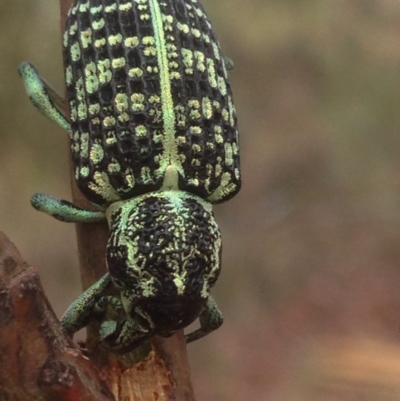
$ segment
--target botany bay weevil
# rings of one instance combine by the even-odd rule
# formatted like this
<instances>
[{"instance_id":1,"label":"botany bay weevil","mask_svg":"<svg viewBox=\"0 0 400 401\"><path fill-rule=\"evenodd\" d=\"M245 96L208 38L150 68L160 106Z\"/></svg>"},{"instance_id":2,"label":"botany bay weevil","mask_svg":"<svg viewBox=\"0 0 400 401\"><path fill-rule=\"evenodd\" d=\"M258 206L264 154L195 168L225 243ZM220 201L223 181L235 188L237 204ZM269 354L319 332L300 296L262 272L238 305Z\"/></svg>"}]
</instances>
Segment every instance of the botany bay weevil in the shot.
<instances>
[{"instance_id":1,"label":"botany bay weevil","mask_svg":"<svg viewBox=\"0 0 400 401\"><path fill-rule=\"evenodd\" d=\"M65 201L43 194L35 194L31 201L35 208L63 221L72 222L94 222L107 219L110 231L106 252L108 272L72 303L62 318L62 324L70 335L85 326L107 303L117 305L118 319L104 321L100 331L101 341L115 351L126 352L154 335L169 336L200 318L200 328L186 336L188 342L202 337L222 324L222 316L209 292L218 278L221 264L221 236L212 211L212 205L232 198L241 188L236 115L227 73L232 64L222 54L211 25L198 0L76 0L69 11L64 36L64 59L70 122L57 107L58 97L28 62L19 67L29 95L35 106L69 133L75 177L79 189L95 207L96 211L85 210ZM118 291L118 297L105 296L105 289L111 282Z\"/></svg>"}]
</instances>

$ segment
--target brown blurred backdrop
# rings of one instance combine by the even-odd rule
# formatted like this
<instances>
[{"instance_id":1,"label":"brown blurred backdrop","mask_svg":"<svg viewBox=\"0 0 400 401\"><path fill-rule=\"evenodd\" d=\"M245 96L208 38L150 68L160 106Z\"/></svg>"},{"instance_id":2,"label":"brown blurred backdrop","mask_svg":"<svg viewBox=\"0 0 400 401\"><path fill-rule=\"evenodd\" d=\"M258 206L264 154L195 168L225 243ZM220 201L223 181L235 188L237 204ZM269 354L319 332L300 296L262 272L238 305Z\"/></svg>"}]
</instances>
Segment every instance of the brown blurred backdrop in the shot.
<instances>
[{"instance_id":1,"label":"brown blurred backdrop","mask_svg":"<svg viewBox=\"0 0 400 401\"><path fill-rule=\"evenodd\" d=\"M225 323L219 331L189 347L194 384L199 401L248 401L400 400L400 125L400 2L392 0L203 0L226 53L236 63L231 78L240 125L243 186L241 193L227 204L215 207L224 238L223 273L213 292L225 316ZM40 190L70 200L66 135L36 111L29 102L17 73L18 63L29 59L59 91L63 90L58 0L0 0L0 228L16 243L26 260L39 269L48 295L57 313L61 314L80 291L73 225L63 224L33 210L29 203L30 194Z\"/></svg>"}]
</instances>

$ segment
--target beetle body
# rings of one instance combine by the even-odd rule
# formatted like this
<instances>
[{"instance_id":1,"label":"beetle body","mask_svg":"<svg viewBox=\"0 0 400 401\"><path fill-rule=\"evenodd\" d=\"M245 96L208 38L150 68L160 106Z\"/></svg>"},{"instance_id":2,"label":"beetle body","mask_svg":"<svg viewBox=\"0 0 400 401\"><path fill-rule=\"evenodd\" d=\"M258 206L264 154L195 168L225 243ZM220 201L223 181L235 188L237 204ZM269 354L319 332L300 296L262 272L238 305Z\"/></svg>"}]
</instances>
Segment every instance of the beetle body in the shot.
<instances>
[{"instance_id":1,"label":"beetle body","mask_svg":"<svg viewBox=\"0 0 400 401\"><path fill-rule=\"evenodd\" d=\"M68 96L71 113L72 149L76 178L79 188L91 202L102 205L125 199L162 188L168 168L177 172L178 183L172 183L177 189L192 193L213 203L222 202L237 193L240 187L240 178L236 116L223 55L206 15L198 2L189 0L84 1L78 0L70 9L64 39L64 55Z\"/></svg>"},{"instance_id":2,"label":"beetle body","mask_svg":"<svg viewBox=\"0 0 400 401\"><path fill-rule=\"evenodd\" d=\"M106 215L111 230L107 248L107 262L109 273L81 295L68 309L62 320L64 326L71 335L89 322L98 304L105 299L105 290L111 281L120 294L115 303L121 304L118 321L103 323L103 340L115 349L127 351L154 334L168 336L185 327L200 316L201 328L187 337L189 341L199 338L220 325L223 320L209 293L218 278L221 262L221 236L213 216L211 204L223 202L234 196L241 188L236 115L227 74L227 66L208 18L197 0L76 0L69 11L64 36L64 61L70 117L69 129L74 170L78 186L87 199ZM84 211L71 204L43 195L35 195L32 200L34 207L65 221L97 221L103 213ZM63 126L68 125L59 115L50 100L41 101L47 88L28 64L20 68L33 102L49 117ZM38 91L34 88L41 85L45 88Z\"/></svg>"}]
</instances>

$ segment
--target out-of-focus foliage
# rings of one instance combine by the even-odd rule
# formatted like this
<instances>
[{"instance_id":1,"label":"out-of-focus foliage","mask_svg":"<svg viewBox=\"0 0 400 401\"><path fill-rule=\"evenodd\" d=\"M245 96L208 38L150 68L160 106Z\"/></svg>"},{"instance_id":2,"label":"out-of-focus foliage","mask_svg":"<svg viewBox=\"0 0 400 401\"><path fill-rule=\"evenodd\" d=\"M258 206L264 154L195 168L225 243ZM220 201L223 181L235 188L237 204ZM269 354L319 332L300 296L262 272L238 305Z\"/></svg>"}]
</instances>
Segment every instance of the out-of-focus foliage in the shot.
<instances>
[{"instance_id":1,"label":"out-of-focus foliage","mask_svg":"<svg viewBox=\"0 0 400 401\"><path fill-rule=\"evenodd\" d=\"M199 400L229 401L256 400L400 400L400 386L397 379L400 369L400 114L400 2L388 0L203 0L227 55L236 62L231 78L240 125L242 166L244 182L242 191L235 199L215 209L224 239L223 273L213 293L227 319L220 331L189 347L193 376ZM29 58L58 90L63 91L63 78L57 0L2 0L0 6L0 139L0 226L15 242L29 262L39 268L50 299L59 314L80 291L73 226L57 222L34 211L29 204L29 195L38 190L69 199L67 141L62 131L36 112L27 99L17 72L18 63Z\"/></svg>"}]
</instances>

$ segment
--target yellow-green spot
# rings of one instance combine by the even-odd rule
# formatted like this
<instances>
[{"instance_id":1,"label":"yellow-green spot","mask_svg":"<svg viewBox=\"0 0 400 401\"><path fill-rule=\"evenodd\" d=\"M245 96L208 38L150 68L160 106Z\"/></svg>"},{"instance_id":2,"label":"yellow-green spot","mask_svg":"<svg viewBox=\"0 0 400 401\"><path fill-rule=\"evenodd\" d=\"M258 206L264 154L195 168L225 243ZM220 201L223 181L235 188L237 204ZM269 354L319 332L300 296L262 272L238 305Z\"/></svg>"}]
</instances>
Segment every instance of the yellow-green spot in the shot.
<instances>
[{"instance_id":1,"label":"yellow-green spot","mask_svg":"<svg viewBox=\"0 0 400 401\"><path fill-rule=\"evenodd\" d=\"M97 91L99 87L99 80L96 74L96 65L92 62L91 62L85 66L85 87L87 92L91 94Z\"/></svg>"},{"instance_id":2,"label":"yellow-green spot","mask_svg":"<svg viewBox=\"0 0 400 401\"><path fill-rule=\"evenodd\" d=\"M121 113L118 117L118 119L119 121L125 123L123 122L128 122L130 119L130 115L125 112Z\"/></svg>"},{"instance_id":3,"label":"yellow-green spot","mask_svg":"<svg viewBox=\"0 0 400 401\"><path fill-rule=\"evenodd\" d=\"M92 30L89 28L81 32L81 40L83 48L88 48L92 43Z\"/></svg>"},{"instance_id":4,"label":"yellow-green spot","mask_svg":"<svg viewBox=\"0 0 400 401\"><path fill-rule=\"evenodd\" d=\"M194 186L198 186L199 184L199 180L196 178L192 178L188 180L190 182L188 183Z\"/></svg>"},{"instance_id":5,"label":"yellow-green spot","mask_svg":"<svg viewBox=\"0 0 400 401\"><path fill-rule=\"evenodd\" d=\"M131 95L132 109L134 111L142 111L145 107L143 103L145 98L143 94L139 93L135 93Z\"/></svg>"},{"instance_id":6,"label":"yellow-green spot","mask_svg":"<svg viewBox=\"0 0 400 401\"><path fill-rule=\"evenodd\" d=\"M173 16L169 15L164 15L163 13L162 17L163 21L169 23L173 23L174 19Z\"/></svg>"},{"instance_id":7,"label":"yellow-green spot","mask_svg":"<svg viewBox=\"0 0 400 401\"><path fill-rule=\"evenodd\" d=\"M124 67L126 64L126 59L123 57L119 57L121 58L116 58L112 60L112 67L115 69Z\"/></svg>"},{"instance_id":8,"label":"yellow-green spot","mask_svg":"<svg viewBox=\"0 0 400 401\"><path fill-rule=\"evenodd\" d=\"M126 47L135 47L139 45L139 39L136 35L135 37L129 37L125 39L124 43Z\"/></svg>"},{"instance_id":9,"label":"yellow-green spot","mask_svg":"<svg viewBox=\"0 0 400 401\"><path fill-rule=\"evenodd\" d=\"M139 125L135 127L135 132L138 137L143 137L147 136L147 129L145 125Z\"/></svg>"},{"instance_id":10,"label":"yellow-green spot","mask_svg":"<svg viewBox=\"0 0 400 401\"><path fill-rule=\"evenodd\" d=\"M94 44L95 46L95 47L99 48L106 45L106 39L104 38L100 38L102 39L97 39Z\"/></svg>"},{"instance_id":11,"label":"yellow-green spot","mask_svg":"<svg viewBox=\"0 0 400 401\"><path fill-rule=\"evenodd\" d=\"M89 154L89 133L85 132L80 135L80 154L83 159L87 158Z\"/></svg>"},{"instance_id":12,"label":"yellow-green spot","mask_svg":"<svg viewBox=\"0 0 400 401\"><path fill-rule=\"evenodd\" d=\"M69 12L71 12L72 15L75 15L76 14L79 7L79 4L76 4L75 6L71 8Z\"/></svg>"},{"instance_id":13,"label":"yellow-green spot","mask_svg":"<svg viewBox=\"0 0 400 401\"><path fill-rule=\"evenodd\" d=\"M183 62L185 66L189 68L193 66L193 53L190 49L182 48L181 51L183 58Z\"/></svg>"},{"instance_id":14,"label":"yellow-green spot","mask_svg":"<svg viewBox=\"0 0 400 401\"><path fill-rule=\"evenodd\" d=\"M76 21L74 24L70 26L69 31L69 33L72 37L77 31L78 27L78 23Z\"/></svg>"},{"instance_id":15,"label":"yellow-green spot","mask_svg":"<svg viewBox=\"0 0 400 401\"><path fill-rule=\"evenodd\" d=\"M155 47L148 47L144 49L144 55L148 57L151 56L155 56L157 52Z\"/></svg>"},{"instance_id":16,"label":"yellow-green spot","mask_svg":"<svg viewBox=\"0 0 400 401\"><path fill-rule=\"evenodd\" d=\"M84 177L82 178L86 178L90 175L89 174L90 171L88 167L82 167L80 170L80 176Z\"/></svg>"},{"instance_id":17,"label":"yellow-green spot","mask_svg":"<svg viewBox=\"0 0 400 401\"><path fill-rule=\"evenodd\" d=\"M110 13L117 10L117 5L118 4L114 3L110 5L105 7L105 11L106 13Z\"/></svg>"},{"instance_id":18,"label":"yellow-green spot","mask_svg":"<svg viewBox=\"0 0 400 401\"><path fill-rule=\"evenodd\" d=\"M206 69L204 61L205 61L205 57L204 54L198 51L195 51L194 54L194 56L197 61L196 67L200 72L204 72Z\"/></svg>"},{"instance_id":19,"label":"yellow-green spot","mask_svg":"<svg viewBox=\"0 0 400 401\"><path fill-rule=\"evenodd\" d=\"M204 97L202 100L202 108L203 114L206 119L211 119L212 117L213 112L212 109L212 105L211 101L208 97Z\"/></svg>"},{"instance_id":20,"label":"yellow-green spot","mask_svg":"<svg viewBox=\"0 0 400 401\"><path fill-rule=\"evenodd\" d=\"M220 144L223 143L223 135L222 137L221 132L217 132L216 130L215 139L216 143Z\"/></svg>"},{"instance_id":21,"label":"yellow-green spot","mask_svg":"<svg viewBox=\"0 0 400 401\"><path fill-rule=\"evenodd\" d=\"M114 46L122 42L122 35L119 33L115 35L112 35L108 36L108 41L111 46Z\"/></svg>"},{"instance_id":22,"label":"yellow-green spot","mask_svg":"<svg viewBox=\"0 0 400 401\"><path fill-rule=\"evenodd\" d=\"M218 87L220 91L220 92L224 97L227 93L227 89L225 79L222 77L218 76Z\"/></svg>"},{"instance_id":23,"label":"yellow-green spot","mask_svg":"<svg viewBox=\"0 0 400 401\"><path fill-rule=\"evenodd\" d=\"M195 8L196 15L197 14L199 17L203 17L204 15L204 14L201 9L197 8Z\"/></svg>"},{"instance_id":24,"label":"yellow-green spot","mask_svg":"<svg viewBox=\"0 0 400 401\"><path fill-rule=\"evenodd\" d=\"M188 104L189 104L190 107L195 108L200 108L200 102L197 100L189 100Z\"/></svg>"},{"instance_id":25,"label":"yellow-green spot","mask_svg":"<svg viewBox=\"0 0 400 401\"><path fill-rule=\"evenodd\" d=\"M85 103L84 102L80 102L78 106L78 116L79 120L86 120L87 118L87 107Z\"/></svg>"},{"instance_id":26,"label":"yellow-green spot","mask_svg":"<svg viewBox=\"0 0 400 401\"><path fill-rule=\"evenodd\" d=\"M155 40L153 36L145 36L144 38L143 36L142 43L145 45L153 45L155 44Z\"/></svg>"},{"instance_id":27,"label":"yellow-green spot","mask_svg":"<svg viewBox=\"0 0 400 401\"><path fill-rule=\"evenodd\" d=\"M135 175L133 174L133 170L129 167L125 170L124 174L124 178L129 191L130 190L134 187L135 183Z\"/></svg>"},{"instance_id":28,"label":"yellow-green spot","mask_svg":"<svg viewBox=\"0 0 400 401\"><path fill-rule=\"evenodd\" d=\"M141 68L135 67L137 68L131 68L128 73L130 77L135 78L140 78L143 74L143 70Z\"/></svg>"},{"instance_id":29,"label":"yellow-green spot","mask_svg":"<svg viewBox=\"0 0 400 401\"><path fill-rule=\"evenodd\" d=\"M153 135L153 142L157 144L162 142L164 136L162 132L160 131L155 131Z\"/></svg>"},{"instance_id":30,"label":"yellow-green spot","mask_svg":"<svg viewBox=\"0 0 400 401\"><path fill-rule=\"evenodd\" d=\"M72 122L75 122L77 119L77 111L76 104L75 100L71 100L70 103L70 117Z\"/></svg>"},{"instance_id":31,"label":"yellow-green spot","mask_svg":"<svg viewBox=\"0 0 400 401\"><path fill-rule=\"evenodd\" d=\"M232 144L233 154L236 155L238 154L238 147L236 143L235 142Z\"/></svg>"},{"instance_id":32,"label":"yellow-green spot","mask_svg":"<svg viewBox=\"0 0 400 401\"><path fill-rule=\"evenodd\" d=\"M85 12L89 10L89 1L85 2L87 3L81 3L79 7L79 11L81 12Z\"/></svg>"},{"instance_id":33,"label":"yellow-green spot","mask_svg":"<svg viewBox=\"0 0 400 401\"><path fill-rule=\"evenodd\" d=\"M202 147L198 144L193 144L192 147L193 152L196 153L200 153L202 151Z\"/></svg>"},{"instance_id":34,"label":"yellow-green spot","mask_svg":"<svg viewBox=\"0 0 400 401\"><path fill-rule=\"evenodd\" d=\"M170 72L170 79L173 80L177 80L181 78L180 73L175 71L171 71L173 72Z\"/></svg>"},{"instance_id":35,"label":"yellow-green spot","mask_svg":"<svg viewBox=\"0 0 400 401\"><path fill-rule=\"evenodd\" d=\"M168 43L166 46L168 52L175 52L177 51L177 47L176 45L172 43Z\"/></svg>"},{"instance_id":36,"label":"yellow-green spot","mask_svg":"<svg viewBox=\"0 0 400 401\"><path fill-rule=\"evenodd\" d=\"M184 33L187 34L189 33L189 26L187 24L183 24L179 22L177 24L177 28Z\"/></svg>"},{"instance_id":37,"label":"yellow-green spot","mask_svg":"<svg viewBox=\"0 0 400 401\"><path fill-rule=\"evenodd\" d=\"M215 58L218 60L220 60L220 51L218 46L214 41L212 44Z\"/></svg>"},{"instance_id":38,"label":"yellow-green spot","mask_svg":"<svg viewBox=\"0 0 400 401\"><path fill-rule=\"evenodd\" d=\"M213 59L207 58L207 62L208 78L211 87L216 88L218 84L217 83L216 73Z\"/></svg>"},{"instance_id":39,"label":"yellow-green spot","mask_svg":"<svg viewBox=\"0 0 400 401\"><path fill-rule=\"evenodd\" d=\"M119 200L120 198L118 194L115 190L110 184L108 176L105 172L101 172L97 171L93 174L94 182L89 183L89 188L93 191L98 194L104 199L111 202Z\"/></svg>"},{"instance_id":40,"label":"yellow-green spot","mask_svg":"<svg viewBox=\"0 0 400 401\"><path fill-rule=\"evenodd\" d=\"M231 166L233 163L233 153L232 144L225 142L224 146L225 150L225 162L226 166Z\"/></svg>"},{"instance_id":41,"label":"yellow-green spot","mask_svg":"<svg viewBox=\"0 0 400 401\"><path fill-rule=\"evenodd\" d=\"M221 175L222 171L222 167L221 164L217 164L215 168L215 177L217 178Z\"/></svg>"},{"instance_id":42,"label":"yellow-green spot","mask_svg":"<svg viewBox=\"0 0 400 401\"><path fill-rule=\"evenodd\" d=\"M91 149L90 152L90 159L95 165L100 163L103 159L104 157L104 151L101 145L97 143L93 144Z\"/></svg>"},{"instance_id":43,"label":"yellow-green spot","mask_svg":"<svg viewBox=\"0 0 400 401\"><path fill-rule=\"evenodd\" d=\"M105 21L102 17L101 19L97 21L93 21L92 23L92 27L94 30L98 30L102 29L105 25Z\"/></svg>"},{"instance_id":44,"label":"yellow-green spot","mask_svg":"<svg viewBox=\"0 0 400 401\"><path fill-rule=\"evenodd\" d=\"M197 109L195 109L190 111L190 117L192 120L196 120L201 118L201 114L199 110Z\"/></svg>"},{"instance_id":45,"label":"yellow-green spot","mask_svg":"<svg viewBox=\"0 0 400 401\"><path fill-rule=\"evenodd\" d=\"M192 28L191 31L193 36L197 38L200 38L201 36L201 34L199 30L195 28Z\"/></svg>"},{"instance_id":46,"label":"yellow-green spot","mask_svg":"<svg viewBox=\"0 0 400 401\"><path fill-rule=\"evenodd\" d=\"M150 168L148 167L143 167L141 170L141 179L144 184L145 184L152 181Z\"/></svg>"},{"instance_id":47,"label":"yellow-green spot","mask_svg":"<svg viewBox=\"0 0 400 401\"><path fill-rule=\"evenodd\" d=\"M118 93L115 97L115 103L116 109L120 112L122 112L128 110L128 97L126 94L122 93Z\"/></svg>"},{"instance_id":48,"label":"yellow-green spot","mask_svg":"<svg viewBox=\"0 0 400 401\"><path fill-rule=\"evenodd\" d=\"M69 64L66 68L65 72L66 80L67 85L71 85L73 80L72 68Z\"/></svg>"},{"instance_id":49,"label":"yellow-green spot","mask_svg":"<svg viewBox=\"0 0 400 401\"><path fill-rule=\"evenodd\" d=\"M228 194L232 192L236 189L236 185L230 181L232 178L229 172L226 172L222 174L220 184L218 188L208 197L208 200L212 202L215 201L222 199Z\"/></svg>"},{"instance_id":50,"label":"yellow-green spot","mask_svg":"<svg viewBox=\"0 0 400 401\"><path fill-rule=\"evenodd\" d=\"M103 119L103 126L107 128L110 127L114 126L116 122L115 118L112 116L108 116Z\"/></svg>"},{"instance_id":51,"label":"yellow-green spot","mask_svg":"<svg viewBox=\"0 0 400 401\"><path fill-rule=\"evenodd\" d=\"M113 158L110 164L109 164L107 168L110 173L116 173L121 171L121 167L119 163L114 159Z\"/></svg>"},{"instance_id":52,"label":"yellow-green spot","mask_svg":"<svg viewBox=\"0 0 400 401\"><path fill-rule=\"evenodd\" d=\"M92 7L90 10L90 12L93 16L94 15L101 12L103 7L104 6L100 5L96 7Z\"/></svg>"},{"instance_id":53,"label":"yellow-green spot","mask_svg":"<svg viewBox=\"0 0 400 401\"><path fill-rule=\"evenodd\" d=\"M204 43L210 44L211 42L210 38L207 34L203 34L202 36L204 41L206 42Z\"/></svg>"},{"instance_id":54,"label":"yellow-green spot","mask_svg":"<svg viewBox=\"0 0 400 401\"><path fill-rule=\"evenodd\" d=\"M117 143L117 140L116 135L114 131L109 131L108 133L107 131L107 136L106 141L107 145L111 145Z\"/></svg>"},{"instance_id":55,"label":"yellow-green spot","mask_svg":"<svg viewBox=\"0 0 400 401\"><path fill-rule=\"evenodd\" d=\"M81 53L80 49L79 44L80 43L76 42L70 46L70 52L72 61L76 62L77 61L80 59Z\"/></svg>"},{"instance_id":56,"label":"yellow-green spot","mask_svg":"<svg viewBox=\"0 0 400 401\"><path fill-rule=\"evenodd\" d=\"M148 73L153 73L157 74L158 72L158 67L156 66L148 66L146 69Z\"/></svg>"},{"instance_id":57,"label":"yellow-green spot","mask_svg":"<svg viewBox=\"0 0 400 401\"><path fill-rule=\"evenodd\" d=\"M161 100L159 96L157 95L151 95L149 99L149 103L152 104L156 103L160 103Z\"/></svg>"},{"instance_id":58,"label":"yellow-green spot","mask_svg":"<svg viewBox=\"0 0 400 401\"><path fill-rule=\"evenodd\" d=\"M98 63L99 79L101 83L106 83L111 81L112 77L112 73L110 69L111 63L112 62L108 59L103 59L105 60L99 60Z\"/></svg>"},{"instance_id":59,"label":"yellow-green spot","mask_svg":"<svg viewBox=\"0 0 400 401\"><path fill-rule=\"evenodd\" d=\"M201 135L202 131L201 127L197 126L191 126L190 129L189 128L191 134L197 135Z\"/></svg>"},{"instance_id":60,"label":"yellow-green spot","mask_svg":"<svg viewBox=\"0 0 400 401\"><path fill-rule=\"evenodd\" d=\"M120 11L127 11L131 9L132 7L132 3L128 2L130 3L120 4L119 7Z\"/></svg>"},{"instance_id":61,"label":"yellow-green spot","mask_svg":"<svg viewBox=\"0 0 400 401\"><path fill-rule=\"evenodd\" d=\"M88 109L90 114L93 115L98 114L100 111L100 104L98 103L94 104L89 105L89 109Z\"/></svg>"}]
</instances>

